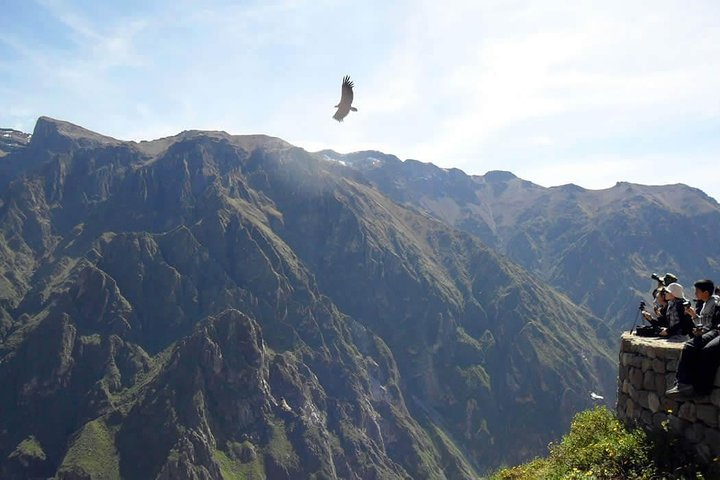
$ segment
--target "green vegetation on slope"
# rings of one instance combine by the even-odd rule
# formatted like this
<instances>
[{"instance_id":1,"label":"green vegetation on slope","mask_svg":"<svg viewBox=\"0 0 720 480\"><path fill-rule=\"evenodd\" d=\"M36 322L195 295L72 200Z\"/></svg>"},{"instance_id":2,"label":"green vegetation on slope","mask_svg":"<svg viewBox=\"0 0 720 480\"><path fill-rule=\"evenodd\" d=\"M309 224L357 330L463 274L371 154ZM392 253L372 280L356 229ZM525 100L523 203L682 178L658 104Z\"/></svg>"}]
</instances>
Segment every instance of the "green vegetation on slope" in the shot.
<instances>
[{"instance_id":1,"label":"green vegetation on slope","mask_svg":"<svg viewBox=\"0 0 720 480\"><path fill-rule=\"evenodd\" d=\"M102 419L96 419L86 424L72 444L65 457L60 468L60 473L67 472L81 472L95 479L113 479L120 478L119 459L114 440L114 434Z\"/></svg>"},{"instance_id":2,"label":"green vegetation on slope","mask_svg":"<svg viewBox=\"0 0 720 480\"><path fill-rule=\"evenodd\" d=\"M279 464L291 469L299 467L300 460L287 436L284 423L281 421L275 421L271 423L271 436L268 448L268 452L275 460Z\"/></svg>"},{"instance_id":3,"label":"green vegetation on slope","mask_svg":"<svg viewBox=\"0 0 720 480\"><path fill-rule=\"evenodd\" d=\"M46 456L40 444L35 437L31 435L19 444L14 452L10 454L10 458L17 457L36 458L34 459L45 460Z\"/></svg>"},{"instance_id":4,"label":"green vegetation on slope","mask_svg":"<svg viewBox=\"0 0 720 480\"><path fill-rule=\"evenodd\" d=\"M264 468L262 456L255 454L253 445L246 441L241 444L234 442L228 445L230 451L229 455L221 450L214 450L213 455L214 460L218 462L224 480L264 480L266 476ZM243 452L252 452L252 454L246 453ZM242 460L244 456L246 461Z\"/></svg>"},{"instance_id":5,"label":"green vegetation on slope","mask_svg":"<svg viewBox=\"0 0 720 480\"><path fill-rule=\"evenodd\" d=\"M667 479L704 479L702 470L675 450L671 452L668 448L672 443L666 438L649 438L642 429L628 429L604 406L578 413L574 418L568 434L557 444L551 444L548 457L535 459L525 464L510 468L504 468L490 476L490 480L573 480L584 479L609 480L613 479L636 480ZM683 465L676 465L681 458Z\"/></svg>"}]
</instances>

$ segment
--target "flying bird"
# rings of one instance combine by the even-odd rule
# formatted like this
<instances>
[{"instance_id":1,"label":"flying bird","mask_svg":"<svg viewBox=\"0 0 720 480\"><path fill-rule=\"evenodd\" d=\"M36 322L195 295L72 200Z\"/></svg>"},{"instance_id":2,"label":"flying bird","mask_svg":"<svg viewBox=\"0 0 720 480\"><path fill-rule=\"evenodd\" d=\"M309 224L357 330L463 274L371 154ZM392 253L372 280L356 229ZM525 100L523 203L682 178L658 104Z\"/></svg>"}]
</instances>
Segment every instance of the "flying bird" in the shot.
<instances>
[{"instance_id":1,"label":"flying bird","mask_svg":"<svg viewBox=\"0 0 720 480\"><path fill-rule=\"evenodd\" d=\"M347 74L343 79L342 86L341 101L333 108L337 108L336 112L333 116L338 122L342 122L344 118L348 115L349 111L357 112L357 109L351 106L354 97L353 92L354 83L350 79L350 78Z\"/></svg>"}]
</instances>

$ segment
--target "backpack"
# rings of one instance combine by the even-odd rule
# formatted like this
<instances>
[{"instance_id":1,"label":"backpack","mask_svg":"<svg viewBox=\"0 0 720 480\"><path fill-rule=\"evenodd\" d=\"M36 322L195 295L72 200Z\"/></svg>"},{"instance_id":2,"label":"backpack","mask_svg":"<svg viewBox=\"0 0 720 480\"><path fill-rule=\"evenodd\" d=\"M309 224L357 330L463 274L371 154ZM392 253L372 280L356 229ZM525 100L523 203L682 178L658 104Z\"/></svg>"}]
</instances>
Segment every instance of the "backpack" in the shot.
<instances>
[{"instance_id":1,"label":"backpack","mask_svg":"<svg viewBox=\"0 0 720 480\"><path fill-rule=\"evenodd\" d=\"M654 325L642 325L636 327L634 331L634 335L642 337L659 337L660 328Z\"/></svg>"}]
</instances>

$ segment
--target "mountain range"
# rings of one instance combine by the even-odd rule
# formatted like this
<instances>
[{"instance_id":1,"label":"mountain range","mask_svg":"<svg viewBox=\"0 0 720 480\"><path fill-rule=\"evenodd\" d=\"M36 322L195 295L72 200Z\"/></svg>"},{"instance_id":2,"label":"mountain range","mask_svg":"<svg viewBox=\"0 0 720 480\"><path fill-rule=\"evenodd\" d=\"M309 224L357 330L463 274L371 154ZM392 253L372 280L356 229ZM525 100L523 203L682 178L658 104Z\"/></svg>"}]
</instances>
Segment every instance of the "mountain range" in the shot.
<instances>
[{"instance_id":1,"label":"mountain range","mask_svg":"<svg viewBox=\"0 0 720 480\"><path fill-rule=\"evenodd\" d=\"M344 155L328 150L319 153L326 159L355 167L377 188L398 203L411 207L480 238L482 242L528 270L539 279L567 294L575 304L588 309L616 331L631 328L638 303L658 284L650 278L652 273L673 272L685 287L686 297L693 299L692 283L701 278L720 279L720 209L717 201L700 190L682 184L651 186L620 182L608 189L588 190L572 184L545 188L504 171L492 171L482 176L470 176L457 169L445 169L413 160L401 161L395 156L369 151Z\"/></svg>"},{"instance_id":2,"label":"mountain range","mask_svg":"<svg viewBox=\"0 0 720 480\"><path fill-rule=\"evenodd\" d=\"M311 153L270 136L192 130L153 141L123 142L56 119L41 117L32 134L0 129L0 399L0 478L244 478L469 479L499 465L530 459L563 433L574 413L593 404L592 391L612 402L616 387L617 333L648 286L650 270L672 269L681 276L714 271L717 204L699 191L683 186L652 187L624 184L596 193L571 186L546 189L500 171L479 177L374 152L341 155L330 151Z\"/></svg>"}]
</instances>

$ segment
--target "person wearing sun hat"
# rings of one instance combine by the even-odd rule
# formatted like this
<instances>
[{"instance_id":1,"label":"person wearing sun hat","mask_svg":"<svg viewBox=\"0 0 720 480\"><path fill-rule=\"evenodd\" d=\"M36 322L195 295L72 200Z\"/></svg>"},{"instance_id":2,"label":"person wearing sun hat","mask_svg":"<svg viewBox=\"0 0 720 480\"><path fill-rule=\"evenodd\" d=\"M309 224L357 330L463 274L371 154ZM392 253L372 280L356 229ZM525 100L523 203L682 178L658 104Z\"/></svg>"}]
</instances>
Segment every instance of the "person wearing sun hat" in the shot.
<instances>
[{"instance_id":1,"label":"person wearing sun hat","mask_svg":"<svg viewBox=\"0 0 720 480\"><path fill-rule=\"evenodd\" d=\"M690 303L685 297L684 293L684 289L681 284L674 282L666 286L665 298L668 302L665 318L667 326L660 331L660 336L664 337L668 337L676 335L687 335L691 334L693 327L692 319L689 311Z\"/></svg>"}]
</instances>

